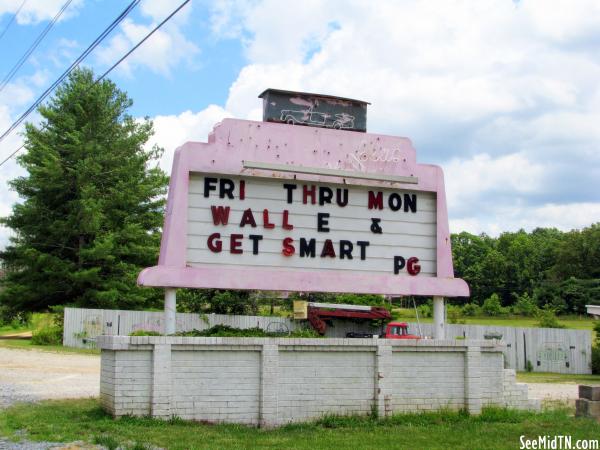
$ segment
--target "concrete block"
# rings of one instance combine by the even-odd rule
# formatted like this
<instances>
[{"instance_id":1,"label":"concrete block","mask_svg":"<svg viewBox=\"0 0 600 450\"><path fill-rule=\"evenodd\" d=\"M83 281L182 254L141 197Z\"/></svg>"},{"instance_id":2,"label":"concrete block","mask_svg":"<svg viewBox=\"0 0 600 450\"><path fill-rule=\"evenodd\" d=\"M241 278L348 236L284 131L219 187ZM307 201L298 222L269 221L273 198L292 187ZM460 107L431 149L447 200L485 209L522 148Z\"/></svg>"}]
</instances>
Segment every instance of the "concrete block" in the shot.
<instances>
[{"instance_id":1,"label":"concrete block","mask_svg":"<svg viewBox=\"0 0 600 450\"><path fill-rule=\"evenodd\" d=\"M580 416L600 418L600 401L594 401L586 399L580 399L582 398L576 400L576 416Z\"/></svg>"},{"instance_id":2,"label":"concrete block","mask_svg":"<svg viewBox=\"0 0 600 450\"><path fill-rule=\"evenodd\" d=\"M579 385L579 398L584 399L595 401L600 401L600 385L596 386L588 385Z\"/></svg>"}]
</instances>

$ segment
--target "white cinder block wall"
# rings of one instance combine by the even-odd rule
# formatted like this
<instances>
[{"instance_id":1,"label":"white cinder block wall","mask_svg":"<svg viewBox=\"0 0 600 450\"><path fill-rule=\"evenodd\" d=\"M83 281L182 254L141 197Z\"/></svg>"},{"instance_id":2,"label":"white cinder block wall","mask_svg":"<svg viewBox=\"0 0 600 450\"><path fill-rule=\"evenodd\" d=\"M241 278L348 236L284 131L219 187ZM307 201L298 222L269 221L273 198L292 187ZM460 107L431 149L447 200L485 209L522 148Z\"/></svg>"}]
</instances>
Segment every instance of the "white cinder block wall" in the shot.
<instances>
[{"instance_id":1,"label":"white cinder block wall","mask_svg":"<svg viewBox=\"0 0 600 450\"><path fill-rule=\"evenodd\" d=\"M381 416L402 412L465 408L476 415L486 405L510 406L516 408L537 407L528 400L526 385L515 384L514 372L503 369L502 345L492 341L439 340L399 341L368 339L299 339L145 337L103 336L97 340L102 352L101 365L101 401L104 408L115 416L131 415L167 418L175 416L183 419L271 426L314 419L327 414L369 414L375 412Z\"/></svg>"}]
</instances>

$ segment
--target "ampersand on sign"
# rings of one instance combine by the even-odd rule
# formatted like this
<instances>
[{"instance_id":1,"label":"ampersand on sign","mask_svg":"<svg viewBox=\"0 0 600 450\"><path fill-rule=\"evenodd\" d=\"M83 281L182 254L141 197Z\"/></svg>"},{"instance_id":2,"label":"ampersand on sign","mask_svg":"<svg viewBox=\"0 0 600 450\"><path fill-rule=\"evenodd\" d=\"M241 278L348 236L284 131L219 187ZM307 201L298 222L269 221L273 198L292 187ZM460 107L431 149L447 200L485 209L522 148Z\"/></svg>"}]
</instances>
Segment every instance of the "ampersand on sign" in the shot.
<instances>
[{"instance_id":1,"label":"ampersand on sign","mask_svg":"<svg viewBox=\"0 0 600 450\"><path fill-rule=\"evenodd\" d=\"M380 224L381 220L380 218L371 218L372 222L371 226L370 228L372 232L376 234L380 234L382 233L382 229Z\"/></svg>"}]
</instances>

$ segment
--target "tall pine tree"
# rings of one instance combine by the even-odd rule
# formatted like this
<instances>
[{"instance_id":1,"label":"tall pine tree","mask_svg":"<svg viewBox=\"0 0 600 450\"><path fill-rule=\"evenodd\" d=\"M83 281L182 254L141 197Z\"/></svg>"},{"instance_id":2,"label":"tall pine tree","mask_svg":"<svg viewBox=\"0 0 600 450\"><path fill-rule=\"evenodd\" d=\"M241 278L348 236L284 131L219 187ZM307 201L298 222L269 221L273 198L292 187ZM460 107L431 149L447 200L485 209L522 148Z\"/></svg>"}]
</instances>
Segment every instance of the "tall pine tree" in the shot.
<instances>
[{"instance_id":1,"label":"tall pine tree","mask_svg":"<svg viewBox=\"0 0 600 450\"><path fill-rule=\"evenodd\" d=\"M82 69L72 73L66 83L59 87L49 103L39 108L43 121L41 126L27 125L25 136L26 151L17 161L29 173L12 181L11 186L23 200L13 207L12 215L1 220L3 224L13 229L14 236L6 249L0 253L6 272L0 292L0 306L7 312L46 310L51 305L70 304L89 307L122 308L141 308L154 305L159 299L159 293L155 290L136 287L136 278L140 269L156 263L159 245L167 177L156 163L163 150L156 148L149 152L144 151L143 146L154 131L150 120L137 121L126 113L133 102L109 80L94 83L94 75L90 70Z\"/></svg>"}]
</instances>

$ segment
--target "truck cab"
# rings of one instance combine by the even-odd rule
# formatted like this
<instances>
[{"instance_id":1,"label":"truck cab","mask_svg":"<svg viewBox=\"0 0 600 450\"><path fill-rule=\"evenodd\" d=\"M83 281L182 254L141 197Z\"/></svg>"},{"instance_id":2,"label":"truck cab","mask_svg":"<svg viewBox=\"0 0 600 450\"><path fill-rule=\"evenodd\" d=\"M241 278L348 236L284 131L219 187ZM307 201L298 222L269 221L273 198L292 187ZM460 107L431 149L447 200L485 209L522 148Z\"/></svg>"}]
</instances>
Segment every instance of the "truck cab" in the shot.
<instances>
[{"instance_id":1,"label":"truck cab","mask_svg":"<svg viewBox=\"0 0 600 450\"><path fill-rule=\"evenodd\" d=\"M420 339L420 337L416 335L410 334L408 332L408 324L404 322L391 322L387 324L385 334L385 339Z\"/></svg>"}]
</instances>

